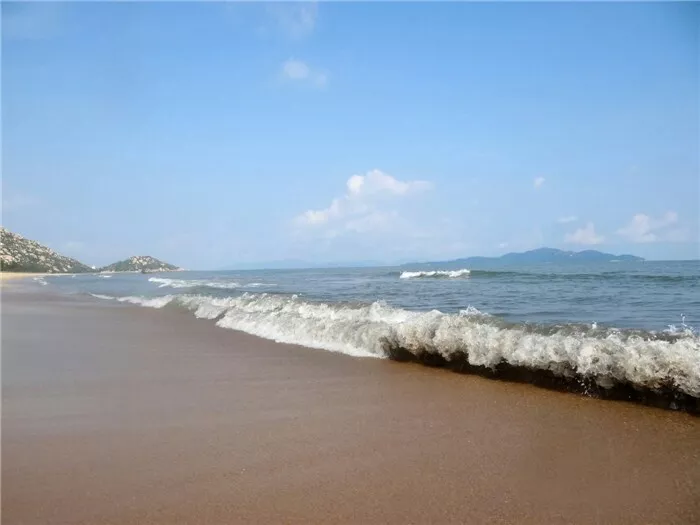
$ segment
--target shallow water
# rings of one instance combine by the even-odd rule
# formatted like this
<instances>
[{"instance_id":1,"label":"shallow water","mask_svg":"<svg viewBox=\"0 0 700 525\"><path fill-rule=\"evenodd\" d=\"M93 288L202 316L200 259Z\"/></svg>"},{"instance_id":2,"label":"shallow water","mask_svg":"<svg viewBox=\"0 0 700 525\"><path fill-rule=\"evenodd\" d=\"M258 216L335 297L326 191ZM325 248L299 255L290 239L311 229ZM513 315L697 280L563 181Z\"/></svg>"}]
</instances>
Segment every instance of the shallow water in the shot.
<instances>
[{"instance_id":1,"label":"shallow water","mask_svg":"<svg viewBox=\"0 0 700 525\"><path fill-rule=\"evenodd\" d=\"M67 293L89 294L102 299L154 308L183 307L199 317L213 320L219 327L239 330L270 339L359 356L388 357L415 360L432 364L459 364L460 369L529 370L596 388L610 389L620 387L665 393L666 397L683 396L700 397L700 338L696 329L700 324L700 261L612 263L589 265L502 266L463 268L437 268L419 271L409 268L387 268L90 275L46 278L42 281Z\"/></svg>"}]
</instances>

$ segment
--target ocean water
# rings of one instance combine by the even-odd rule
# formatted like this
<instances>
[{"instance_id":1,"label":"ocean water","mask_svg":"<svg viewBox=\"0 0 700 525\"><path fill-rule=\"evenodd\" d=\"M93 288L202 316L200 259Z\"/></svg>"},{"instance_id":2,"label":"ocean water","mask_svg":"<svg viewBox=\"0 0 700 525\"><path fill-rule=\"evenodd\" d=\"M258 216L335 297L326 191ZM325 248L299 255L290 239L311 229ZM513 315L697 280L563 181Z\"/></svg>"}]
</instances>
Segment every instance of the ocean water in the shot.
<instances>
[{"instance_id":1,"label":"ocean water","mask_svg":"<svg viewBox=\"0 0 700 525\"><path fill-rule=\"evenodd\" d=\"M459 363L463 366L491 370L506 368L533 371L604 390L623 386L644 391L665 392L667 396L700 398L700 261L685 262L645 262L574 265L501 266L413 271L409 268L388 268L285 270L85 275L37 278L35 283L73 294L88 294L99 300L157 308L182 308L223 328L239 330L270 339L363 357L391 357L437 363Z\"/></svg>"}]
</instances>

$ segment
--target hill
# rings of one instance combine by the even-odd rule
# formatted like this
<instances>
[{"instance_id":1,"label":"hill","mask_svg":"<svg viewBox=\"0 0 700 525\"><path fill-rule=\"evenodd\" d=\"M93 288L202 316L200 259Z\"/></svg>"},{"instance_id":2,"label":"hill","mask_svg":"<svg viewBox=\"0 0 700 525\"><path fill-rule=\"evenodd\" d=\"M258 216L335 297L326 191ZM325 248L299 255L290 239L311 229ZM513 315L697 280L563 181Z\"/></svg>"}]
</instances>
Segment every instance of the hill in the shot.
<instances>
[{"instance_id":1,"label":"hill","mask_svg":"<svg viewBox=\"0 0 700 525\"><path fill-rule=\"evenodd\" d=\"M159 260L150 256L133 256L129 258L121 261L119 261L99 269L100 272L149 272L172 271L178 271L183 269L176 266Z\"/></svg>"},{"instance_id":2,"label":"hill","mask_svg":"<svg viewBox=\"0 0 700 525\"><path fill-rule=\"evenodd\" d=\"M0 226L0 271L7 271L49 273L82 273L95 271L94 269L72 258L64 256L35 241L27 239Z\"/></svg>"},{"instance_id":3,"label":"hill","mask_svg":"<svg viewBox=\"0 0 700 525\"><path fill-rule=\"evenodd\" d=\"M578 252L561 250L552 248L541 248L518 253L509 253L499 257L471 257L452 260L422 263L408 263L401 266L406 267L431 267L435 266L446 267L458 267L462 268L466 266L496 264L532 264L610 262L615 261L624 262L645 261L640 257L625 254L618 255L592 250L586 250Z\"/></svg>"}]
</instances>

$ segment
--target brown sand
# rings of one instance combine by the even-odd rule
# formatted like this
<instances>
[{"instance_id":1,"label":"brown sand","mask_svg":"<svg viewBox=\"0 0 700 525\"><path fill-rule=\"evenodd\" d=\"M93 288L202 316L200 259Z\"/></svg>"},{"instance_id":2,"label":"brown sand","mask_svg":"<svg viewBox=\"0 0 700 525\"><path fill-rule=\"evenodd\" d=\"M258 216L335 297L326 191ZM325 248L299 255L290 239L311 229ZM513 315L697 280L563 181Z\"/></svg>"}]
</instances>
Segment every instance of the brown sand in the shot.
<instances>
[{"instance_id":1,"label":"brown sand","mask_svg":"<svg viewBox=\"0 0 700 525\"><path fill-rule=\"evenodd\" d=\"M357 359L328 352L275 343L213 326L188 314L20 292L14 286L2 296L3 405L2 494L3 524L30 524L435 523L700 523L700 420L693 416L620 402L605 401L381 360Z\"/></svg>"},{"instance_id":2,"label":"brown sand","mask_svg":"<svg viewBox=\"0 0 700 525\"><path fill-rule=\"evenodd\" d=\"M17 280L35 277L52 276L52 277L61 276L72 276L76 274L60 273L42 273L20 272L6 272L0 271L0 287L4 286L4 285Z\"/></svg>"},{"instance_id":3,"label":"brown sand","mask_svg":"<svg viewBox=\"0 0 700 525\"><path fill-rule=\"evenodd\" d=\"M0 286L8 282L8 281L12 281L29 277L35 277L49 275L44 273L37 273L15 272L0 272Z\"/></svg>"}]
</instances>

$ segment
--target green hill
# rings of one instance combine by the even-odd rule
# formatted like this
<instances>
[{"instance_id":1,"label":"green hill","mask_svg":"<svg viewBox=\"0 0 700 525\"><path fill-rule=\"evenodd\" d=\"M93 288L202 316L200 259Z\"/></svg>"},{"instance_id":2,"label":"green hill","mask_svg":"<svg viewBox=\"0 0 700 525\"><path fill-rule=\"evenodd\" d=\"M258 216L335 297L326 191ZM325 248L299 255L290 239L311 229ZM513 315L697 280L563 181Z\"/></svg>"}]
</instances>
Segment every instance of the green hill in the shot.
<instances>
[{"instance_id":1,"label":"green hill","mask_svg":"<svg viewBox=\"0 0 700 525\"><path fill-rule=\"evenodd\" d=\"M99 269L102 272L147 272L170 271L177 271L182 269L178 267L149 256L133 256L129 258L121 261L119 261Z\"/></svg>"}]
</instances>

